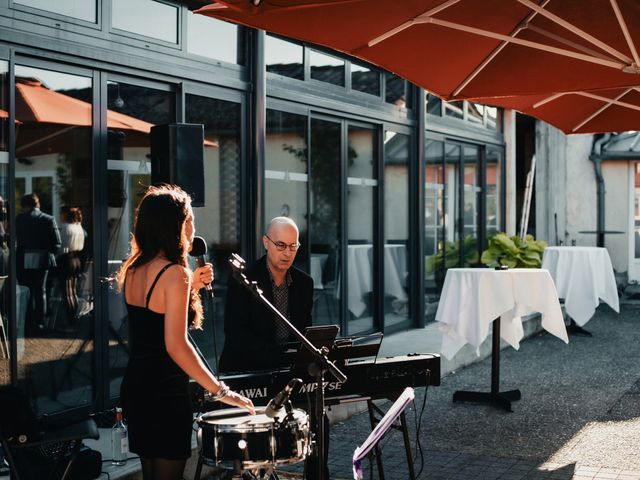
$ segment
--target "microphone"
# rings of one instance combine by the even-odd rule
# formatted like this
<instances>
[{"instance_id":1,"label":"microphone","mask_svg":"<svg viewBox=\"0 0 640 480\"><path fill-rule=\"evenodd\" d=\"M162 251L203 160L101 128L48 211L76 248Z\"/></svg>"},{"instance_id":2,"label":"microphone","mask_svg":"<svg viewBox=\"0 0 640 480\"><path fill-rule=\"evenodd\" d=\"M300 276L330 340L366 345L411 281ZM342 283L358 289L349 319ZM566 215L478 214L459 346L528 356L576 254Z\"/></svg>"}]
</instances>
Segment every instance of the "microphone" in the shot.
<instances>
[{"instance_id":1,"label":"microphone","mask_svg":"<svg viewBox=\"0 0 640 480\"><path fill-rule=\"evenodd\" d=\"M189 252L189 255L195 258L199 267L204 266L206 262L204 257L207 252L207 246L206 242L203 237L198 236L194 236L191 249ZM214 298L213 290L211 284L207 284L205 287L208 295L210 298Z\"/></svg>"},{"instance_id":2,"label":"microphone","mask_svg":"<svg viewBox=\"0 0 640 480\"><path fill-rule=\"evenodd\" d=\"M296 384L303 384L302 380L299 378L292 378L282 391L278 393L275 397L271 399L265 409L264 414L269 418L273 418L277 416L279 412L282 408L286 401L288 401L292 391L295 387Z\"/></svg>"}]
</instances>

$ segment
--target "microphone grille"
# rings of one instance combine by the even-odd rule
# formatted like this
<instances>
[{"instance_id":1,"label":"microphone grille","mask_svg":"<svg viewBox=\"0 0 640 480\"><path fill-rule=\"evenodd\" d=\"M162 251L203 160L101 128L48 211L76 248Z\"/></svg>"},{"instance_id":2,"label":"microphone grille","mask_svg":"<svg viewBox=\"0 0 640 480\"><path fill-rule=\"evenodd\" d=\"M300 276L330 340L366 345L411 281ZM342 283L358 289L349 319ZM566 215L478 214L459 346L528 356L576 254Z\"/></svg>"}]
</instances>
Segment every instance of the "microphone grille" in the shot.
<instances>
[{"instance_id":1,"label":"microphone grille","mask_svg":"<svg viewBox=\"0 0 640 480\"><path fill-rule=\"evenodd\" d=\"M189 256L204 256L207 252L207 246L206 242L203 237L198 236L194 236L191 249L189 252Z\"/></svg>"}]
</instances>

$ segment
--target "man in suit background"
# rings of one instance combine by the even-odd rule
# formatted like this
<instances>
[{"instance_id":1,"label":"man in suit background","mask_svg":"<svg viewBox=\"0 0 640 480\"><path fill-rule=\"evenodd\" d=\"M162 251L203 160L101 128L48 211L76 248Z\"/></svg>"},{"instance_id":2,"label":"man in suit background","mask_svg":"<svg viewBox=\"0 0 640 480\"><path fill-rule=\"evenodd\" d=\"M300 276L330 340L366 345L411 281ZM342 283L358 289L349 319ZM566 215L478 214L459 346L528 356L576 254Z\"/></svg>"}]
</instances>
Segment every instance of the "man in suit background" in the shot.
<instances>
[{"instance_id":1,"label":"man in suit background","mask_svg":"<svg viewBox=\"0 0 640 480\"><path fill-rule=\"evenodd\" d=\"M46 288L46 280L49 269L55 266L55 255L61 244L59 229L54 218L41 211L39 197L34 192L23 196L20 203L23 212L16 217L16 227L17 247L16 254L18 283L29 288L30 297L26 315L26 334L33 335L45 328Z\"/></svg>"},{"instance_id":2,"label":"man in suit background","mask_svg":"<svg viewBox=\"0 0 640 480\"><path fill-rule=\"evenodd\" d=\"M286 343L294 339L286 328L275 317L271 311L255 298L232 276L228 287L224 319L225 331L225 342L219 365L222 372L230 372L264 370L284 366L283 352ZM312 323L311 315L313 303L313 280L309 275L292 266L300 245L298 228L294 221L287 217L275 217L269 224L267 231L263 237L263 245L267 253L244 272L249 280L256 281L266 298L295 326L301 331Z\"/></svg>"}]
</instances>

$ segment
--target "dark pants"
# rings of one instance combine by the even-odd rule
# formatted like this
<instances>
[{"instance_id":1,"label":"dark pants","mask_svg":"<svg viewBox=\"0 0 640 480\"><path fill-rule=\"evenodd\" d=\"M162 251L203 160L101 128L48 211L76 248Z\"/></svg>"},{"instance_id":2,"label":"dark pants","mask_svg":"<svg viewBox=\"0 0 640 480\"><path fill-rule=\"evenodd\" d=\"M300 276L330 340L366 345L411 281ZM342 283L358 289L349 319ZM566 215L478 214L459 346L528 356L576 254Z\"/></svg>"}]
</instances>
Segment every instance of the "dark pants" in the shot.
<instances>
[{"instance_id":1,"label":"dark pants","mask_svg":"<svg viewBox=\"0 0 640 480\"><path fill-rule=\"evenodd\" d=\"M43 327L44 323L46 302L46 284L48 269L22 269L18 273L18 282L24 286L28 287L30 295L26 316L26 328L27 332L32 334L37 331L38 327Z\"/></svg>"}]
</instances>

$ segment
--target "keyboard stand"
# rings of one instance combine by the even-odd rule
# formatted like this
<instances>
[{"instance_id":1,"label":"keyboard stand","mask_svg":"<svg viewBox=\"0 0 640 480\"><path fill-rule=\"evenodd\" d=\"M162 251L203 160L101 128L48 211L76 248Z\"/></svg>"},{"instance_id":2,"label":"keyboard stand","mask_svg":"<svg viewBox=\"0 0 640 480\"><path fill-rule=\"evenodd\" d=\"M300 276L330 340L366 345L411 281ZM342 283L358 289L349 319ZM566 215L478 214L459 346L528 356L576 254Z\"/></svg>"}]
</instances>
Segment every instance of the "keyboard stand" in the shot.
<instances>
[{"instance_id":1,"label":"keyboard stand","mask_svg":"<svg viewBox=\"0 0 640 480\"><path fill-rule=\"evenodd\" d=\"M403 411L400 415L400 426L394 423L391 428L402 431L409 474L409 479L414 480L416 479L407 424L405 412ZM384 412L375 405L371 399L367 399L367 405L372 431L380 421L379 419L384 415ZM381 451L377 442L374 447L379 477L380 480L384 480L385 479L382 461Z\"/></svg>"}]
</instances>

